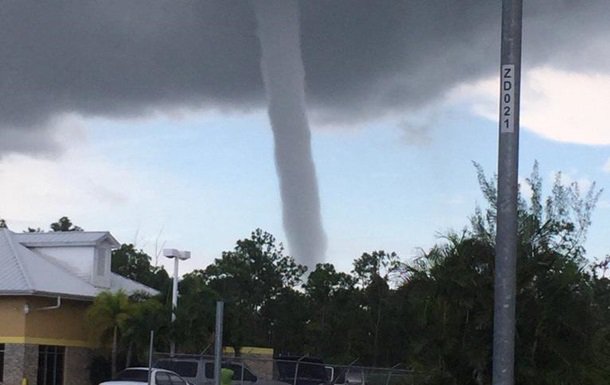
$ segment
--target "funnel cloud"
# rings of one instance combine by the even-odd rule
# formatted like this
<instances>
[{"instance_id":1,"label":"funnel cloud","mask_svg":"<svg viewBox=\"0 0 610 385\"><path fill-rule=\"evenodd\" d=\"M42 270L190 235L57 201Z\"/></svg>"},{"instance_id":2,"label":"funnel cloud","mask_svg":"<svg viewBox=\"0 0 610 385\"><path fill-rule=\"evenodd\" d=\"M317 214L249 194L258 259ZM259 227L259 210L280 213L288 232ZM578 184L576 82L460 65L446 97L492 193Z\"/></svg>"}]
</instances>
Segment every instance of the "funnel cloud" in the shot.
<instances>
[{"instance_id":1,"label":"funnel cloud","mask_svg":"<svg viewBox=\"0 0 610 385\"><path fill-rule=\"evenodd\" d=\"M302 60L300 47L298 10L296 2L292 0L253 0L257 23L257 31L261 48L261 68L268 101L268 112L273 132L275 148L275 161L280 184L284 226L291 252L299 262L307 265L311 268L325 256L326 248L326 238L322 225L319 194L311 147L311 138L305 103L305 72Z\"/></svg>"}]
</instances>

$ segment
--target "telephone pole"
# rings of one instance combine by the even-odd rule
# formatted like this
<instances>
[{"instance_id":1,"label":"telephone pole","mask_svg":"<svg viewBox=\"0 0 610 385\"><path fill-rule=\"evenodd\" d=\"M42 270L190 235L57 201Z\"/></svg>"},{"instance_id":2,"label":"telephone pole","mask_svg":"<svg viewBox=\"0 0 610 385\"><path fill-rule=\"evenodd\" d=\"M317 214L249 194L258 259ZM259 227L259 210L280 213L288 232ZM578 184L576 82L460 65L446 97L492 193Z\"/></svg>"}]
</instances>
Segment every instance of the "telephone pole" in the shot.
<instances>
[{"instance_id":1,"label":"telephone pole","mask_svg":"<svg viewBox=\"0 0 610 385\"><path fill-rule=\"evenodd\" d=\"M517 201L518 189L518 162L521 56L522 0L502 0L502 18L500 92L499 133L497 217L495 273L493 352L493 362L492 385L514 385L516 303L516 270L518 235Z\"/></svg>"}]
</instances>

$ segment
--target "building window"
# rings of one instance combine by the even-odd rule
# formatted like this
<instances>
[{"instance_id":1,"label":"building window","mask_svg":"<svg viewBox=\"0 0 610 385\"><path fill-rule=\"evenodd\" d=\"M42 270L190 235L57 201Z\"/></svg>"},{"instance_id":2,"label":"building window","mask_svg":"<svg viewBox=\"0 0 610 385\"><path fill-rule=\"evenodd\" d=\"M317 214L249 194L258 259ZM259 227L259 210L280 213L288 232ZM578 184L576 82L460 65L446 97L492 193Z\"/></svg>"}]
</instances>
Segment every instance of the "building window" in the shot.
<instances>
[{"instance_id":1,"label":"building window","mask_svg":"<svg viewBox=\"0 0 610 385\"><path fill-rule=\"evenodd\" d=\"M3 377L4 367L4 358L5 348L5 344L0 344L0 382L2 382L4 381Z\"/></svg>"},{"instance_id":2,"label":"building window","mask_svg":"<svg viewBox=\"0 0 610 385\"><path fill-rule=\"evenodd\" d=\"M65 348L58 346L53 346L39 345L38 372L38 377L37 385L63 385L64 364Z\"/></svg>"}]
</instances>

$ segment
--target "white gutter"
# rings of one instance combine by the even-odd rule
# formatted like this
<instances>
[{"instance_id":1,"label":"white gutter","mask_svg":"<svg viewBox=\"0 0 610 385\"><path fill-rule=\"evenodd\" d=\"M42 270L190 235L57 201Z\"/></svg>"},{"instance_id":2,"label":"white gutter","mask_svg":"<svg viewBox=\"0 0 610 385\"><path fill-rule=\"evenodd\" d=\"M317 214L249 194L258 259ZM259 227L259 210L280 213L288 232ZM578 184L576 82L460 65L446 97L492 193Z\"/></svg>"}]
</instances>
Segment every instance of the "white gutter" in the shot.
<instances>
[{"instance_id":1,"label":"white gutter","mask_svg":"<svg viewBox=\"0 0 610 385\"><path fill-rule=\"evenodd\" d=\"M45 307L33 308L29 308L31 307L27 304L24 305L24 313L27 314L31 311L41 311L52 310L57 309L61 307L61 297L57 295L57 301L55 305Z\"/></svg>"}]
</instances>

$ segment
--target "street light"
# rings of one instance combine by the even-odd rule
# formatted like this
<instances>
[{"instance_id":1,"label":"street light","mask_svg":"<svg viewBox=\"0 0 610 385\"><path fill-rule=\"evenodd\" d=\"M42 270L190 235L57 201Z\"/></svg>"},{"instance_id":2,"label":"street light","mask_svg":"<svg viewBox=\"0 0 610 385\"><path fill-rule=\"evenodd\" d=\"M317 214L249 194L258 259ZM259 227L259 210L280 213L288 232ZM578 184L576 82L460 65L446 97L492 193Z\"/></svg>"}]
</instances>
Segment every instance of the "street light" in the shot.
<instances>
[{"instance_id":1,"label":"street light","mask_svg":"<svg viewBox=\"0 0 610 385\"><path fill-rule=\"evenodd\" d=\"M176 317L175 312L177 308L178 286L178 270L179 260L186 260L190 258L190 251L182 251L175 249L163 249L163 255L168 258L174 259L174 273L173 277L172 298L172 312L171 319L172 323L174 322ZM175 341L172 340L170 346L170 354L173 356L175 352Z\"/></svg>"}]
</instances>

